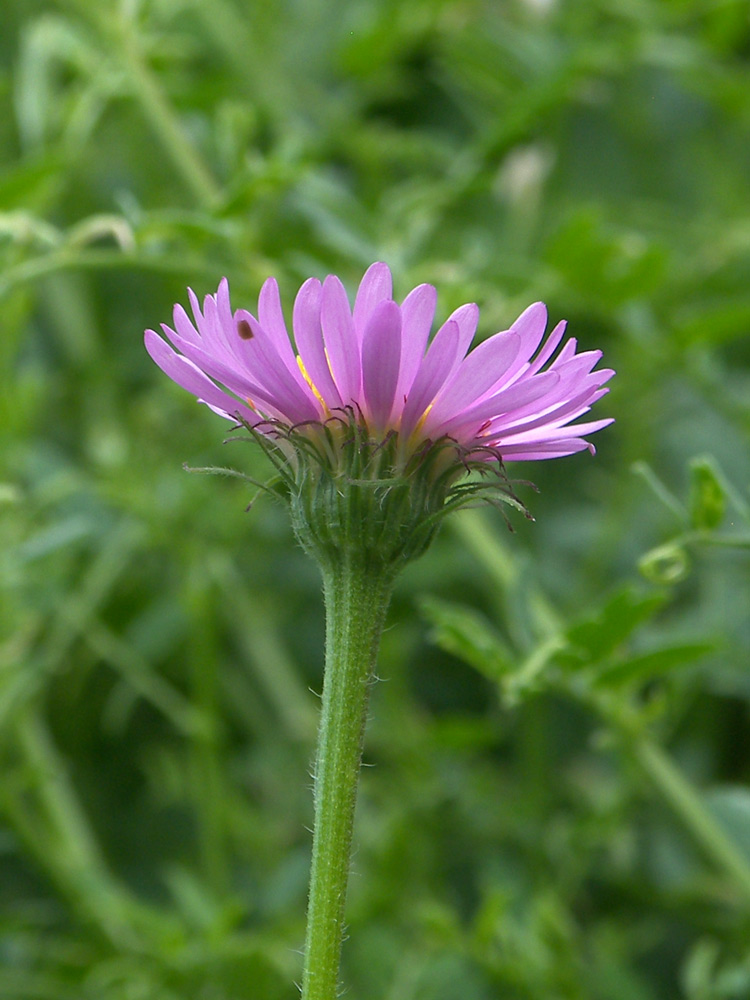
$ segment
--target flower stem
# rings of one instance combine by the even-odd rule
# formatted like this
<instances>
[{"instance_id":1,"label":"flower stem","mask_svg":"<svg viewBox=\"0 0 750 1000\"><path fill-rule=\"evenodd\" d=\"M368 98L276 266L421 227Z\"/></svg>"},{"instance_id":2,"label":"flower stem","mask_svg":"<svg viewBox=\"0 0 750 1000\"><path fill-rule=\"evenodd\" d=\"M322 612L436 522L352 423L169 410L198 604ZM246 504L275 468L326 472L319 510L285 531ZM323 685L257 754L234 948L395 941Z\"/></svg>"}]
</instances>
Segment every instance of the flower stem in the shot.
<instances>
[{"instance_id":1,"label":"flower stem","mask_svg":"<svg viewBox=\"0 0 750 1000\"><path fill-rule=\"evenodd\" d=\"M343 931L344 908L349 872L353 823L369 692L382 628L391 593L392 574L376 566L343 560L341 564L323 569L326 610L326 664L315 773L315 815L302 1000L336 1000Z\"/></svg>"}]
</instances>

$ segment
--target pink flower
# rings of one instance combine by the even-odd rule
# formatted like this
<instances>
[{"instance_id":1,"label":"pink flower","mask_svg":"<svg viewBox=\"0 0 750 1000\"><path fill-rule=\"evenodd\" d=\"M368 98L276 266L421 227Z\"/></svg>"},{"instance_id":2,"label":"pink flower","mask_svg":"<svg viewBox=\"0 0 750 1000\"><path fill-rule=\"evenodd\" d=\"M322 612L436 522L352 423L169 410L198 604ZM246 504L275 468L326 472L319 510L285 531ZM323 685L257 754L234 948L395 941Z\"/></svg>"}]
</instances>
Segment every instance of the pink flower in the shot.
<instances>
[{"instance_id":1,"label":"pink flower","mask_svg":"<svg viewBox=\"0 0 750 1000\"><path fill-rule=\"evenodd\" d=\"M392 299L392 278L386 263L374 263L359 284L353 311L339 278L307 279L298 292L293 311L294 348L283 317L277 281L270 277L261 288L257 316L241 308L232 313L227 279L223 279L216 294L205 298L202 311L194 292L189 291L194 323L180 305L174 306L174 328L162 325L171 346L152 330L145 331L146 350L167 375L220 415L270 433L273 427L321 424L346 412L362 419L374 440L394 432L412 454L430 441L451 440L474 459L531 460L559 457L594 447L584 438L612 422L609 418L572 424L609 390L604 386L614 373L608 369L595 370L601 351L577 352L576 339L568 339L558 351L566 328L561 321L544 340L548 312L542 302L529 306L508 330L497 333L467 352L477 329L479 310L474 303L456 309L428 343L436 306L436 288L425 283L412 290L400 305Z\"/></svg>"}]
</instances>

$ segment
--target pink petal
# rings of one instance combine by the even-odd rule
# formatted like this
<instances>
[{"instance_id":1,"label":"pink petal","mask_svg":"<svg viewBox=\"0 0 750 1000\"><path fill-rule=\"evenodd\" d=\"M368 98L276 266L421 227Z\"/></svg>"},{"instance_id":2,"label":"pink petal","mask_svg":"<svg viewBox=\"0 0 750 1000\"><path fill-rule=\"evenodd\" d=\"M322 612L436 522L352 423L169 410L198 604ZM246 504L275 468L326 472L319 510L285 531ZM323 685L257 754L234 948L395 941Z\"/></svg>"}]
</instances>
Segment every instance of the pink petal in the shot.
<instances>
[{"instance_id":1,"label":"pink petal","mask_svg":"<svg viewBox=\"0 0 750 1000\"><path fill-rule=\"evenodd\" d=\"M313 393L300 374L298 381L284 364L275 349L271 338L252 315L245 310L236 310L235 319L239 330L241 323L250 328L251 336L245 339L236 333L238 350L249 370L262 375L262 383L274 397L278 408L285 414L288 421L293 424L320 419L322 412L321 408Z\"/></svg>"},{"instance_id":2,"label":"pink petal","mask_svg":"<svg viewBox=\"0 0 750 1000\"><path fill-rule=\"evenodd\" d=\"M223 330L227 332L229 338L234 332L234 328L233 313L231 307L228 281L225 277L221 279L215 298L217 309L217 319Z\"/></svg>"},{"instance_id":3,"label":"pink petal","mask_svg":"<svg viewBox=\"0 0 750 1000\"><path fill-rule=\"evenodd\" d=\"M422 284L411 291L401 306L402 326L400 375L395 397L397 410L403 407L403 402L411 387L424 355L435 312L437 297L436 289L428 284Z\"/></svg>"},{"instance_id":4,"label":"pink petal","mask_svg":"<svg viewBox=\"0 0 750 1000\"><path fill-rule=\"evenodd\" d=\"M180 304L175 304L173 311L173 322L176 329L184 340L199 346L202 345L202 339L194 325L189 318L184 308Z\"/></svg>"},{"instance_id":5,"label":"pink petal","mask_svg":"<svg viewBox=\"0 0 750 1000\"><path fill-rule=\"evenodd\" d=\"M398 381L401 355L402 321L401 310L395 302L385 299L377 305L370 316L363 334L362 357L363 391L368 410L375 427L383 430L386 426L391 414Z\"/></svg>"},{"instance_id":6,"label":"pink petal","mask_svg":"<svg viewBox=\"0 0 750 1000\"><path fill-rule=\"evenodd\" d=\"M154 331L149 329L144 333L144 343L149 354L156 364L176 383L230 419L236 419L238 415L251 424L256 424L260 418L248 408L221 390L191 361L175 352Z\"/></svg>"},{"instance_id":7,"label":"pink petal","mask_svg":"<svg viewBox=\"0 0 750 1000\"><path fill-rule=\"evenodd\" d=\"M459 428L465 428L471 425L491 421L488 432L495 434L495 424L502 425L506 415L521 407L534 403L550 392L560 381L560 374L553 372L544 372L531 379L516 383L509 387L458 414L451 420L447 421L433 432L455 434Z\"/></svg>"},{"instance_id":8,"label":"pink petal","mask_svg":"<svg viewBox=\"0 0 750 1000\"><path fill-rule=\"evenodd\" d=\"M497 417L492 420L492 430L504 431L505 424L509 421L517 422L521 418L536 416L545 418L544 422L550 419L549 414L560 404L584 394L583 399L587 399L587 394L595 392L609 374L596 372L589 374L585 371L589 363L585 358L582 366L577 358L573 358L558 368L551 368L544 372L534 376L526 376L515 384L520 386L530 381L534 382L543 377L552 374L559 376L559 380L543 398L529 401L525 404L516 406L512 413L507 408L504 412L498 411Z\"/></svg>"},{"instance_id":9,"label":"pink petal","mask_svg":"<svg viewBox=\"0 0 750 1000\"><path fill-rule=\"evenodd\" d=\"M551 368L556 367L570 360L576 355L577 343L577 338L570 338L564 345L550 366Z\"/></svg>"},{"instance_id":10,"label":"pink petal","mask_svg":"<svg viewBox=\"0 0 750 1000\"><path fill-rule=\"evenodd\" d=\"M524 360L530 359L541 343L543 338L547 322L547 309L543 302L536 302L526 308L509 329L521 337L521 348L520 353Z\"/></svg>"},{"instance_id":11,"label":"pink petal","mask_svg":"<svg viewBox=\"0 0 750 1000\"><path fill-rule=\"evenodd\" d=\"M333 378L344 405L357 403L361 388L361 364L359 346L354 331L354 325L347 297L342 283L337 277L330 275L325 279L323 286L321 310L321 321L326 352Z\"/></svg>"},{"instance_id":12,"label":"pink petal","mask_svg":"<svg viewBox=\"0 0 750 1000\"><path fill-rule=\"evenodd\" d=\"M411 434L449 375L460 363L461 336L458 324L454 321L448 321L438 332L429 347L416 376L403 408L401 426L401 433L408 438Z\"/></svg>"},{"instance_id":13,"label":"pink petal","mask_svg":"<svg viewBox=\"0 0 750 1000\"><path fill-rule=\"evenodd\" d=\"M188 287L187 292L197 329L202 336L202 332L203 315L198 298L192 288Z\"/></svg>"},{"instance_id":14,"label":"pink petal","mask_svg":"<svg viewBox=\"0 0 750 1000\"><path fill-rule=\"evenodd\" d=\"M237 361L228 363L224 360L208 353L203 346L199 346L185 340L178 334L163 323L162 328L169 339L189 360L209 376L221 383L232 392L245 399L251 398L255 406L259 401L275 405L276 401L274 396L248 377L245 370L238 370Z\"/></svg>"},{"instance_id":15,"label":"pink petal","mask_svg":"<svg viewBox=\"0 0 750 1000\"><path fill-rule=\"evenodd\" d=\"M528 307L510 327L510 331L519 335L521 342L517 358L492 388L493 393L511 384L525 375L530 367L529 360L537 349L543 338L547 321L547 312L546 307L542 302L537 302Z\"/></svg>"},{"instance_id":16,"label":"pink petal","mask_svg":"<svg viewBox=\"0 0 750 1000\"><path fill-rule=\"evenodd\" d=\"M496 445L504 460L523 461L530 461L551 458L564 457L587 449L594 455L595 447L590 443L578 438L570 438L564 440L541 443L537 446L525 444L505 446L501 443Z\"/></svg>"},{"instance_id":17,"label":"pink petal","mask_svg":"<svg viewBox=\"0 0 750 1000\"><path fill-rule=\"evenodd\" d=\"M210 352L219 355L235 355L233 347L234 324L226 327L221 323L217 302L214 296L207 295L204 299L203 318L199 328L202 335L204 347Z\"/></svg>"},{"instance_id":18,"label":"pink petal","mask_svg":"<svg viewBox=\"0 0 750 1000\"><path fill-rule=\"evenodd\" d=\"M610 391L605 388L593 392L589 389L553 407L546 409L541 413L535 408L533 414L523 413L529 408L525 407L517 409L512 417L508 414L507 418L516 422L503 426L503 434L508 435L524 432L542 426L560 426L573 420L589 411L594 402Z\"/></svg>"},{"instance_id":19,"label":"pink petal","mask_svg":"<svg viewBox=\"0 0 750 1000\"><path fill-rule=\"evenodd\" d=\"M258 321L270 338L279 356L285 365L296 377L299 373L299 368L294 354L282 311L278 284L275 278L269 277L264 283L259 294L258 311Z\"/></svg>"},{"instance_id":20,"label":"pink petal","mask_svg":"<svg viewBox=\"0 0 750 1000\"><path fill-rule=\"evenodd\" d=\"M459 330L459 340L458 349L461 359L465 356L476 333L479 319L479 307L474 303L468 303L457 308L448 318L447 322L455 322Z\"/></svg>"},{"instance_id":21,"label":"pink petal","mask_svg":"<svg viewBox=\"0 0 750 1000\"><path fill-rule=\"evenodd\" d=\"M532 361L529 374L532 375L539 371L546 362L552 355L559 344L565 332L567 325L567 321L560 321L551 332L536 358Z\"/></svg>"},{"instance_id":22,"label":"pink petal","mask_svg":"<svg viewBox=\"0 0 750 1000\"><path fill-rule=\"evenodd\" d=\"M329 410L342 406L342 400L332 377L328 361L326 357L320 318L321 310L322 286L318 279L310 278L302 285L295 299L293 315L293 325L297 349L306 371L316 389L320 394Z\"/></svg>"},{"instance_id":23,"label":"pink petal","mask_svg":"<svg viewBox=\"0 0 750 1000\"><path fill-rule=\"evenodd\" d=\"M574 435L578 437L592 433L614 422L614 418L606 418L601 420L585 422L580 424L560 427L541 427L531 431L502 436L503 445L512 445L553 442L570 438Z\"/></svg>"},{"instance_id":24,"label":"pink petal","mask_svg":"<svg viewBox=\"0 0 750 1000\"><path fill-rule=\"evenodd\" d=\"M370 266L361 280L355 299L353 315L354 327L358 341L361 345L368 320L376 306L383 300L392 299L392 275L386 263L378 262Z\"/></svg>"},{"instance_id":25,"label":"pink petal","mask_svg":"<svg viewBox=\"0 0 750 1000\"><path fill-rule=\"evenodd\" d=\"M493 336L476 347L463 361L453 379L438 397L425 425L425 431L428 435L434 432L444 422L459 414L481 398L502 376L516 358L521 342L520 336L508 330Z\"/></svg>"}]
</instances>

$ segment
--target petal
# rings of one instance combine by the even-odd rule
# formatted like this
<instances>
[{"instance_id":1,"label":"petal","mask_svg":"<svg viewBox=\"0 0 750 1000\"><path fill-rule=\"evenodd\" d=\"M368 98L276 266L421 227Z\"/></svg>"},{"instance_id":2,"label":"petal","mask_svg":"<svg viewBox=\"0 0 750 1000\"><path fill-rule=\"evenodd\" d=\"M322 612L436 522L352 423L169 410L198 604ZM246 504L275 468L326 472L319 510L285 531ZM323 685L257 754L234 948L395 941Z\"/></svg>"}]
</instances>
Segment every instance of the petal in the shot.
<instances>
[{"instance_id":1,"label":"petal","mask_svg":"<svg viewBox=\"0 0 750 1000\"><path fill-rule=\"evenodd\" d=\"M202 337L203 333L203 315L198 298L192 288L188 287L187 292L197 329Z\"/></svg>"},{"instance_id":2,"label":"petal","mask_svg":"<svg viewBox=\"0 0 750 1000\"><path fill-rule=\"evenodd\" d=\"M524 375L530 368L529 360L537 349L543 338L547 321L547 313L546 306L538 301L527 308L510 327L510 331L519 335L521 341L517 357L496 385L491 388L493 392L499 391Z\"/></svg>"},{"instance_id":3,"label":"petal","mask_svg":"<svg viewBox=\"0 0 750 1000\"><path fill-rule=\"evenodd\" d=\"M437 431L453 434L469 425L491 421L490 428L491 433L496 434L495 425L502 427L507 414L539 400L559 383L561 377L555 372L544 372L531 379L516 383L491 396L456 416L439 427Z\"/></svg>"},{"instance_id":4,"label":"petal","mask_svg":"<svg viewBox=\"0 0 750 1000\"><path fill-rule=\"evenodd\" d=\"M595 450L594 446L582 439L574 437L558 441L541 443L538 445L524 444L504 446L500 444L496 445L504 461L529 461L563 457L588 449L593 454Z\"/></svg>"},{"instance_id":5,"label":"petal","mask_svg":"<svg viewBox=\"0 0 750 1000\"><path fill-rule=\"evenodd\" d=\"M456 309L437 332L420 364L409 391L405 394L402 413L407 416L406 425L416 425L442 388L450 382L465 356L476 329L479 312L475 304L467 304ZM414 409L421 406L418 414Z\"/></svg>"},{"instance_id":6,"label":"petal","mask_svg":"<svg viewBox=\"0 0 750 1000\"><path fill-rule=\"evenodd\" d=\"M516 358L522 341L518 334L505 331L493 336L479 345L465 358L453 379L437 399L425 425L425 433L431 434L446 421L451 420L480 400L493 385L498 382Z\"/></svg>"},{"instance_id":7,"label":"petal","mask_svg":"<svg viewBox=\"0 0 750 1000\"><path fill-rule=\"evenodd\" d=\"M570 438L574 435L579 437L593 433L614 422L614 418L605 418L600 420L585 422L577 425L558 427L543 427L527 432L503 436L503 444L515 445L519 444L551 442Z\"/></svg>"},{"instance_id":8,"label":"petal","mask_svg":"<svg viewBox=\"0 0 750 1000\"><path fill-rule=\"evenodd\" d=\"M322 410L312 391L299 374L299 383L280 358L270 337L253 316L245 310L240 309L234 314L237 325L244 324L250 329L250 337L243 337L236 333L238 349L250 372L254 374L256 379L273 397L276 405L290 423L295 424L311 420L319 420L322 415Z\"/></svg>"},{"instance_id":9,"label":"petal","mask_svg":"<svg viewBox=\"0 0 750 1000\"><path fill-rule=\"evenodd\" d=\"M206 350L219 356L223 355L236 356L233 347L233 343L235 331L233 322L227 327L221 321L217 302L214 296L208 295L204 298L203 317L199 327Z\"/></svg>"},{"instance_id":10,"label":"petal","mask_svg":"<svg viewBox=\"0 0 750 1000\"><path fill-rule=\"evenodd\" d=\"M508 435L529 431L541 426L556 427L568 423L589 411L593 403L608 393L609 389L605 388L593 392L589 389L562 403L544 410L540 415L536 407L530 416L527 411L528 407L518 408L513 415L506 418L515 421L503 427L503 434Z\"/></svg>"},{"instance_id":11,"label":"petal","mask_svg":"<svg viewBox=\"0 0 750 1000\"><path fill-rule=\"evenodd\" d=\"M247 407L217 387L193 362L178 354L160 337L151 329L145 331L144 340L147 351L156 364L176 383L228 418L236 420L238 415L251 424L256 424L260 418Z\"/></svg>"},{"instance_id":12,"label":"petal","mask_svg":"<svg viewBox=\"0 0 750 1000\"><path fill-rule=\"evenodd\" d=\"M551 419L549 414L559 406L573 399L577 407L586 402L611 375L606 371L587 373L586 369L589 363L585 358L582 367L576 357L558 368L550 368L545 372L532 376L526 376L514 384L522 385L530 381L535 381L549 374L559 375L559 380L546 395L544 399L531 400L526 404L516 406L513 411L499 414L493 425L504 427L508 421L516 422L523 417L537 417L544 418L542 422L546 423Z\"/></svg>"},{"instance_id":13,"label":"petal","mask_svg":"<svg viewBox=\"0 0 750 1000\"><path fill-rule=\"evenodd\" d=\"M552 355L559 344L565 332L567 325L567 321L560 321L551 332L536 358L532 362L529 374L534 374L541 369L541 368Z\"/></svg>"},{"instance_id":14,"label":"petal","mask_svg":"<svg viewBox=\"0 0 750 1000\"><path fill-rule=\"evenodd\" d=\"M363 392L369 413L376 427L382 430L386 427L391 414L398 381L401 355L402 319L400 307L391 300L380 301L373 311L364 330L362 349Z\"/></svg>"},{"instance_id":15,"label":"petal","mask_svg":"<svg viewBox=\"0 0 750 1000\"><path fill-rule=\"evenodd\" d=\"M217 319L222 328L227 332L227 336L230 338L234 331L233 313L231 307L228 281L225 276L220 282L215 298L217 309Z\"/></svg>"},{"instance_id":16,"label":"petal","mask_svg":"<svg viewBox=\"0 0 750 1000\"><path fill-rule=\"evenodd\" d=\"M437 299L437 292L433 285L423 284L410 291L401 307L402 324L400 373L396 394L396 407L401 408L415 378L424 354L434 317Z\"/></svg>"},{"instance_id":17,"label":"petal","mask_svg":"<svg viewBox=\"0 0 750 1000\"><path fill-rule=\"evenodd\" d=\"M519 354L525 362L532 357L542 341L547 323L547 309L543 302L536 302L529 306L524 311L512 325L510 329L521 337L521 346Z\"/></svg>"},{"instance_id":18,"label":"petal","mask_svg":"<svg viewBox=\"0 0 750 1000\"><path fill-rule=\"evenodd\" d=\"M355 336L353 320L345 290L341 282L337 277L330 275L324 279L321 308L321 321L326 352L332 375L344 405L358 402L361 388L361 364L359 346Z\"/></svg>"},{"instance_id":19,"label":"petal","mask_svg":"<svg viewBox=\"0 0 750 1000\"><path fill-rule=\"evenodd\" d=\"M463 358L468 351L477 329L479 318L479 307L474 303L469 303L461 306L451 314L446 322L455 322L459 330L459 347L460 357Z\"/></svg>"},{"instance_id":20,"label":"petal","mask_svg":"<svg viewBox=\"0 0 750 1000\"><path fill-rule=\"evenodd\" d=\"M245 370L239 370L236 359L228 365L225 360L208 353L203 346L199 346L186 341L177 333L162 323L162 329L174 345L196 366L211 378L221 383L228 389L242 398L252 399L254 405L260 401L274 405L275 398L249 377Z\"/></svg>"},{"instance_id":21,"label":"petal","mask_svg":"<svg viewBox=\"0 0 750 1000\"><path fill-rule=\"evenodd\" d=\"M368 321L375 307L383 300L392 299L392 276L389 268L386 263L378 262L370 266L361 280L355 299L353 315L354 327L358 341L361 345Z\"/></svg>"},{"instance_id":22,"label":"petal","mask_svg":"<svg viewBox=\"0 0 750 1000\"><path fill-rule=\"evenodd\" d=\"M259 295L258 310L258 321L270 338L279 356L285 365L295 376L299 373L299 369L287 330L282 310L278 285L276 278L270 277L264 282Z\"/></svg>"},{"instance_id":23,"label":"petal","mask_svg":"<svg viewBox=\"0 0 750 1000\"><path fill-rule=\"evenodd\" d=\"M570 338L564 345L550 366L552 368L571 360L575 356L577 347L577 338Z\"/></svg>"},{"instance_id":24,"label":"petal","mask_svg":"<svg viewBox=\"0 0 750 1000\"><path fill-rule=\"evenodd\" d=\"M184 340L198 346L202 346L202 338L189 318L184 308L180 305L176 304L173 309L173 322L176 329Z\"/></svg>"},{"instance_id":25,"label":"petal","mask_svg":"<svg viewBox=\"0 0 750 1000\"><path fill-rule=\"evenodd\" d=\"M321 308L322 286L318 279L310 278L302 285L295 299L293 315L293 326L297 348L306 372L313 385L324 401L329 410L342 406L342 401L332 377L324 346L321 324Z\"/></svg>"},{"instance_id":26,"label":"petal","mask_svg":"<svg viewBox=\"0 0 750 1000\"><path fill-rule=\"evenodd\" d=\"M449 320L439 330L427 351L405 402L402 414L401 431L406 438L411 434L446 380L459 364L461 359L461 334L457 323Z\"/></svg>"}]
</instances>

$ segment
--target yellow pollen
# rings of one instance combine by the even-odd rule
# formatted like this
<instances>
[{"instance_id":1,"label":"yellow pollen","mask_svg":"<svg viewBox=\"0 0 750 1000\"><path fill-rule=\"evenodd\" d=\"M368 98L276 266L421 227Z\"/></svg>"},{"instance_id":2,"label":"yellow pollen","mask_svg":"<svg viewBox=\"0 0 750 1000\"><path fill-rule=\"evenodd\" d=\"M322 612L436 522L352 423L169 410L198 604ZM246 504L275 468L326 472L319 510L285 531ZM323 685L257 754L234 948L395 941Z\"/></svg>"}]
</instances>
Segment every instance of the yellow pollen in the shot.
<instances>
[{"instance_id":1,"label":"yellow pollen","mask_svg":"<svg viewBox=\"0 0 750 1000\"><path fill-rule=\"evenodd\" d=\"M298 354L296 359L300 370L304 378L314 395L323 407L326 413L329 413L328 408L322 396L314 384L308 373L300 356Z\"/></svg>"},{"instance_id":2,"label":"yellow pollen","mask_svg":"<svg viewBox=\"0 0 750 1000\"><path fill-rule=\"evenodd\" d=\"M414 429L413 434L419 433L424 425L430 412L433 407L434 403L432 401L427 407L418 421Z\"/></svg>"}]
</instances>

